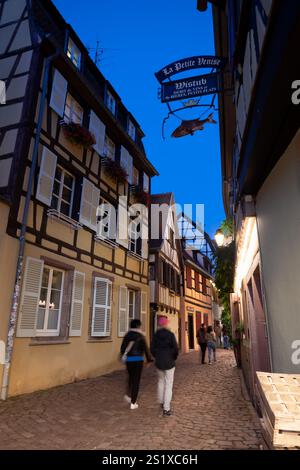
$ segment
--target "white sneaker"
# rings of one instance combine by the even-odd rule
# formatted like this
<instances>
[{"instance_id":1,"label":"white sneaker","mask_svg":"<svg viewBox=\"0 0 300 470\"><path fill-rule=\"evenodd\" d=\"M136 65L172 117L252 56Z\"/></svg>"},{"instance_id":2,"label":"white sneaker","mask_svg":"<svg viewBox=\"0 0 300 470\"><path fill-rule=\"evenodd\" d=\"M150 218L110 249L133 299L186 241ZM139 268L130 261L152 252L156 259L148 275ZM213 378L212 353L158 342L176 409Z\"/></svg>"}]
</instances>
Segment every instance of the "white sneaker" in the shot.
<instances>
[{"instance_id":1,"label":"white sneaker","mask_svg":"<svg viewBox=\"0 0 300 470\"><path fill-rule=\"evenodd\" d=\"M124 400L129 404L131 403L131 398L129 396L125 394L124 396Z\"/></svg>"},{"instance_id":2,"label":"white sneaker","mask_svg":"<svg viewBox=\"0 0 300 470\"><path fill-rule=\"evenodd\" d=\"M138 404L136 402L135 404L131 403L130 408L132 410L134 410L138 408Z\"/></svg>"}]
</instances>

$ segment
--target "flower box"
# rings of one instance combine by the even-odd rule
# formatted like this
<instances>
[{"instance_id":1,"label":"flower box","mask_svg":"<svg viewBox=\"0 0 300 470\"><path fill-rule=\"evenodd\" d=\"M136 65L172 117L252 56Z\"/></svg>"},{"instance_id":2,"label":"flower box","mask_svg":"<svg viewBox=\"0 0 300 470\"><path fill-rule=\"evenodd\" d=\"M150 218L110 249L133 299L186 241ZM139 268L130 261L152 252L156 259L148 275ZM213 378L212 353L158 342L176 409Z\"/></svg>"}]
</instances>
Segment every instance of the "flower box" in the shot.
<instances>
[{"instance_id":1,"label":"flower box","mask_svg":"<svg viewBox=\"0 0 300 470\"><path fill-rule=\"evenodd\" d=\"M141 189L140 188L139 186L135 185L131 185L130 190L130 192L134 197L136 201L147 206L147 208L150 204L150 194L145 191Z\"/></svg>"},{"instance_id":2,"label":"flower box","mask_svg":"<svg viewBox=\"0 0 300 470\"><path fill-rule=\"evenodd\" d=\"M95 145L96 141L94 136L89 130L77 123L72 122L68 123L62 120L60 123L64 134L67 138L69 140L74 144L78 146L82 146L84 148L88 149Z\"/></svg>"},{"instance_id":3,"label":"flower box","mask_svg":"<svg viewBox=\"0 0 300 470\"><path fill-rule=\"evenodd\" d=\"M128 175L124 168L117 162L108 157L104 157L103 159L102 157L102 165L105 173L110 177L116 179L121 182L124 183L127 181Z\"/></svg>"}]
</instances>

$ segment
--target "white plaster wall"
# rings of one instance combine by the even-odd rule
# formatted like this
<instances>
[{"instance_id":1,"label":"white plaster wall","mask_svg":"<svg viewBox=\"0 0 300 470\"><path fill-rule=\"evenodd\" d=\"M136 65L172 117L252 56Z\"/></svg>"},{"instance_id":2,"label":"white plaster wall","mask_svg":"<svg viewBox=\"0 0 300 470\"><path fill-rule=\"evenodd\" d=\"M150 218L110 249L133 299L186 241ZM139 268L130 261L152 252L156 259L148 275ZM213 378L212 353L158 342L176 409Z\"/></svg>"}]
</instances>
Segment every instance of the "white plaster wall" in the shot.
<instances>
[{"instance_id":1,"label":"white plaster wall","mask_svg":"<svg viewBox=\"0 0 300 470\"><path fill-rule=\"evenodd\" d=\"M300 365L293 364L291 358L293 352L292 345L293 341L300 340L300 130L267 179L257 196L257 212L258 232L260 244L263 276L267 306L267 317L268 321L274 372L300 373Z\"/></svg>"}]
</instances>

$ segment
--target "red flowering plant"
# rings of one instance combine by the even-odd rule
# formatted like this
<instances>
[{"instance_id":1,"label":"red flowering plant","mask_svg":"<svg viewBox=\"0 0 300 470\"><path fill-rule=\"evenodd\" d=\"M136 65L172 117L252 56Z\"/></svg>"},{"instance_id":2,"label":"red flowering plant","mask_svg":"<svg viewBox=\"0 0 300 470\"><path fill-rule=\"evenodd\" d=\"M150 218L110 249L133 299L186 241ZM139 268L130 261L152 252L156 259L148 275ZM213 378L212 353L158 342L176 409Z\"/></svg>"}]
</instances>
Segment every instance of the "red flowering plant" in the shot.
<instances>
[{"instance_id":1,"label":"red flowering plant","mask_svg":"<svg viewBox=\"0 0 300 470\"><path fill-rule=\"evenodd\" d=\"M140 203L146 205L144 206L149 206L150 204L150 197L149 193L148 193L142 189L137 185L131 185L130 189L130 193L134 196L135 200Z\"/></svg>"},{"instance_id":2,"label":"red flowering plant","mask_svg":"<svg viewBox=\"0 0 300 470\"><path fill-rule=\"evenodd\" d=\"M91 148L96 142L95 136L87 129L79 124L74 122L69 122L61 121L61 125L64 133L67 138L74 144L83 147L87 149Z\"/></svg>"},{"instance_id":3,"label":"red flowering plant","mask_svg":"<svg viewBox=\"0 0 300 470\"><path fill-rule=\"evenodd\" d=\"M128 177L128 175L125 169L117 162L108 157L104 157L103 159L102 157L102 162L103 168L106 174L111 177L116 179L121 182L125 183Z\"/></svg>"}]
</instances>

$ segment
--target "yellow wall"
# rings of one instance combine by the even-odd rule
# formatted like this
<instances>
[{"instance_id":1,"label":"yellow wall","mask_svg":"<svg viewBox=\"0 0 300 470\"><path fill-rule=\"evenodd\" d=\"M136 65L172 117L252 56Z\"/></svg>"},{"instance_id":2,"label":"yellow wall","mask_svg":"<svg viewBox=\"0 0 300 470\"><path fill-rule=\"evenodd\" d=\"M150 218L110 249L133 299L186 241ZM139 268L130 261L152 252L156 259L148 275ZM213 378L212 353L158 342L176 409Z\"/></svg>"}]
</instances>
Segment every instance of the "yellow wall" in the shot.
<instances>
[{"instance_id":1,"label":"yellow wall","mask_svg":"<svg viewBox=\"0 0 300 470\"><path fill-rule=\"evenodd\" d=\"M82 333L81 337L72 337L67 340L68 344L34 345L30 338L16 338L13 357L9 390L9 396L16 395L67 383L72 381L100 375L119 367L118 355L122 338L118 338L118 308L119 286L125 284L125 279L116 275L112 275L114 279L112 299L112 329L111 340L95 340L89 341L88 330L91 303L92 275L96 268L83 263L67 260L77 270L85 273L86 277ZM25 255L34 257L49 256L48 252L32 245L27 245ZM149 299L148 286L130 281L131 285L146 291ZM61 262L66 261L64 257L52 253L50 257ZM99 270L99 275L105 271Z\"/></svg>"},{"instance_id":2,"label":"yellow wall","mask_svg":"<svg viewBox=\"0 0 300 470\"><path fill-rule=\"evenodd\" d=\"M212 323L212 314L211 309L204 307L201 304L195 307L195 304L190 302L185 299L183 303L183 324L182 328L184 328L184 344L183 348L184 352L188 352L189 350L188 323L188 316L191 315L193 316L194 332L194 349L199 351L199 344L198 346L196 335L197 335L196 312L201 312L201 322L203 322L203 314L208 314L208 324L211 325ZM193 311L189 310L193 308Z\"/></svg>"}]
</instances>

